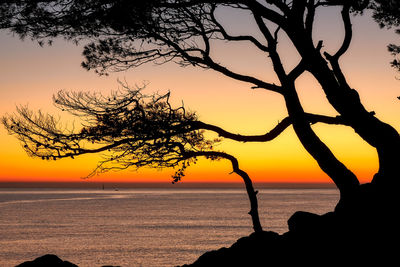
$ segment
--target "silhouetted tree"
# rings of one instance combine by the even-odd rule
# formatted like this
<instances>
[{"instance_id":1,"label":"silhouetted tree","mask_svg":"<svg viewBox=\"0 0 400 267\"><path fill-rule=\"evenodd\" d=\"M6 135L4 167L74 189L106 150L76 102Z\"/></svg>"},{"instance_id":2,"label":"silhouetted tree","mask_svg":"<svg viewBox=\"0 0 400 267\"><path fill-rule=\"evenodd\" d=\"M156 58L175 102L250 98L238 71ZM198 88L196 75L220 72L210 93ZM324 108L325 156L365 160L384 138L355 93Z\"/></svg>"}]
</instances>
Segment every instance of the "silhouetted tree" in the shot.
<instances>
[{"instance_id":1,"label":"silhouetted tree","mask_svg":"<svg viewBox=\"0 0 400 267\"><path fill-rule=\"evenodd\" d=\"M254 88L259 88L280 94L285 100L288 116L271 132L261 136L245 136L228 133L217 127L199 122L192 122L201 129L214 130L224 137L245 142L271 140L291 124L305 150L316 160L320 167L335 183L340 191L342 202L352 199L359 187L359 181L355 174L344 165L320 139L311 127L312 123L322 121L346 125L352 128L360 137L377 150L379 161L379 170L374 176L371 183L379 192L392 193L399 188L398 164L400 159L400 137L396 129L375 117L375 113L366 109L363 105L356 90L351 88L340 66L339 59L348 51L352 38L351 13L359 14L368 9L374 10L374 17L382 26L398 26L398 1L370 0L273 0L259 1L251 0L223 1L175 0L157 0L141 1L119 0L67 1L63 0L45 1L4 1L0 6L0 27L8 29L22 37L27 37L37 40L42 44L60 36L76 42L83 40L90 41L85 46L83 67L105 75L110 71L122 71L149 62L163 63L173 61L183 66L191 65L214 70L236 80L248 83ZM278 80L278 84L235 71L217 61L213 52L214 44L222 40L226 42L245 42L269 56ZM335 119L315 114L307 114L302 107L296 89L296 80L305 72L309 73L317 80L331 105L339 113ZM340 8L341 12L337 19L343 21L344 37L338 50L333 53L323 52L323 41L313 40L315 14L320 9L329 9L333 7ZM220 11L225 9L231 9L242 12L249 16L261 36L255 36L252 32L240 35L233 34ZM301 58L294 68L288 69L282 62L282 56L278 50L279 40L285 34ZM389 46L395 55L398 51L396 46Z\"/></svg>"}]
</instances>

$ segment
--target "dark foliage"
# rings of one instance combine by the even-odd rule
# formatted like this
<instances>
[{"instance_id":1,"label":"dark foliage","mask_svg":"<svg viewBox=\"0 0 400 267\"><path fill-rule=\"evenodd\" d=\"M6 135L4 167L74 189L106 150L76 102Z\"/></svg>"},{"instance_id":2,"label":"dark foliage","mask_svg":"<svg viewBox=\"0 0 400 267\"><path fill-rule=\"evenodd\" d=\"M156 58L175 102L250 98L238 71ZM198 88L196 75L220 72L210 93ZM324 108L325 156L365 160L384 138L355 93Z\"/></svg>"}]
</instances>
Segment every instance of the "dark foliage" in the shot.
<instances>
[{"instance_id":1,"label":"dark foliage","mask_svg":"<svg viewBox=\"0 0 400 267\"><path fill-rule=\"evenodd\" d=\"M31 111L26 107L19 107L16 115L3 117L3 123L11 134L15 134L22 144L25 150L30 156L39 157L46 160L52 160L92 153L99 153L108 154L92 174L113 169L125 169L131 167L139 168L145 166L158 168L182 166L175 175L175 181L178 181L183 174L182 170L195 161L193 157L186 155L189 151L193 153L212 149L213 144L219 140L206 140L201 130L192 130L191 123L197 120L196 115L186 111L184 107L172 108L169 102L169 93L162 95L143 95L140 89L131 90L126 87L123 91L116 92L109 96L104 96L97 93L70 92L60 91L54 98L55 105L61 110L66 111L79 118L82 122L80 129L63 127L59 120L53 116L39 112L37 113Z\"/></svg>"},{"instance_id":2,"label":"dark foliage","mask_svg":"<svg viewBox=\"0 0 400 267\"><path fill-rule=\"evenodd\" d=\"M230 36L216 17L215 10L220 7L228 6L232 8L247 10L251 12L257 8L265 9L269 6L275 6L278 11L268 10L269 19L280 26L281 14L286 15L291 10L296 10L296 5L304 5L309 9L310 5L321 6L348 6L352 12L362 13L365 9L372 9L374 18L381 27L399 27L400 3L395 0L352 0L300 1L266 1L266 5L244 1L208 1L186 0L160 0L138 1L120 0L116 1L106 0L76 1L55 0L41 1L3 1L0 7L0 28L7 28L16 33L22 38L28 37L38 40L41 45L47 42L51 44L53 38L60 36L76 42L83 39L95 40L85 47L84 54L86 60L81 64L88 69L94 69L101 74L105 74L109 71L119 71L151 61L156 61L160 63L177 59L182 65L193 64L205 67L210 67L207 58L210 52L209 41L213 39L246 40L253 42L256 46L263 50L269 49L252 36ZM397 54L397 50L390 45L390 52ZM396 59L392 65L398 67Z\"/></svg>"},{"instance_id":3,"label":"dark foliage","mask_svg":"<svg viewBox=\"0 0 400 267\"><path fill-rule=\"evenodd\" d=\"M370 7L373 9L373 18L379 23L380 27L385 27L389 28L396 27L396 28L400 26L400 2L396 0L373 0ZM400 46L395 44L388 44L388 50L395 58L391 63L393 67L400 71L400 64L399 59L396 58L400 53ZM396 33L400 34L400 29L396 29Z\"/></svg>"}]
</instances>

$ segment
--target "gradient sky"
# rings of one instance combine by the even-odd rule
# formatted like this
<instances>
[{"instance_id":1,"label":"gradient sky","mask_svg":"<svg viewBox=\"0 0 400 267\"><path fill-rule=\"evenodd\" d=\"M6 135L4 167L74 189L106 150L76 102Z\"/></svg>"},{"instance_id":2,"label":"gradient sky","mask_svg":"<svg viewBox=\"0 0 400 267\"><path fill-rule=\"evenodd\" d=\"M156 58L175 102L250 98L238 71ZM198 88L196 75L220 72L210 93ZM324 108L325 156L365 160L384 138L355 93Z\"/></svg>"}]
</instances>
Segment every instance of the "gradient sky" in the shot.
<instances>
[{"instance_id":1,"label":"gradient sky","mask_svg":"<svg viewBox=\"0 0 400 267\"><path fill-rule=\"evenodd\" d=\"M250 85L232 80L210 70L197 69L192 67L182 68L172 63L159 66L148 64L126 72L114 73L107 77L99 77L93 72L88 72L80 67L82 47L58 40L50 47L42 48L29 40L22 41L3 31L0 35L0 115L14 112L16 104L28 104L32 108L65 116L52 105L52 95L61 89L74 90L94 90L107 93L118 88L117 79L124 80L133 85L148 82L146 92L171 90L172 102L178 105L183 101L188 110L196 111L202 121L220 126L232 132L244 134L263 134L286 116L283 100L279 95L267 91L250 89ZM350 49L340 61L351 86L359 91L362 101L368 110L375 111L379 118L400 130L400 102L396 97L400 95L400 81L395 78L400 75L390 68L389 62L392 58L386 50L386 45L391 42L399 43L400 38L390 30L382 30L366 15L353 18L354 36ZM242 169L248 172L255 182L331 182L319 168L316 163L305 151L290 127L276 140L266 143L241 143L225 140L218 148L238 157ZM9 136L1 124L0 131L0 182L35 181L65 181L78 182L95 167L99 156L85 156L57 161L45 161L28 157L23 150L15 137ZM314 129L340 159L357 174L362 182L369 181L378 168L376 152L364 142L349 127L339 126L315 125ZM226 47L218 46L215 50L216 58L233 69L255 75L268 81L275 80L267 57L257 53L246 43ZM240 178L231 173L229 162L200 160L198 164L188 169L184 182L241 182ZM331 115L336 114L327 102L320 88L308 74L304 74L297 82L299 94L306 111ZM161 182L170 183L173 170L169 169L161 170L142 169L113 172L90 178L90 181ZM324 40L324 50L335 51L343 37L342 25L337 22L337 10L331 10L317 16L315 40ZM299 58L282 40L280 49L286 66L292 66ZM238 32L247 30L246 18L227 12L232 28Z\"/></svg>"}]
</instances>

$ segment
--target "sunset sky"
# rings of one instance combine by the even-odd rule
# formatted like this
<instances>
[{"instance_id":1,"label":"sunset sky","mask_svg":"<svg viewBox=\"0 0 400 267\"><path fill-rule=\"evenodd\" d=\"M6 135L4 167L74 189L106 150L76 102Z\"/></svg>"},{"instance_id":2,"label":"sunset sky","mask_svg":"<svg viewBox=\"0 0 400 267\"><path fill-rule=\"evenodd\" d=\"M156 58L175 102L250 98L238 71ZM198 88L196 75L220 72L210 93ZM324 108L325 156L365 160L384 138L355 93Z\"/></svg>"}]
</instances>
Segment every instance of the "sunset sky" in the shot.
<instances>
[{"instance_id":1,"label":"sunset sky","mask_svg":"<svg viewBox=\"0 0 400 267\"><path fill-rule=\"evenodd\" d=\"M249 134L263 134L274 126L287 115L282 97L276 94L261 90L252 90L250 84L238 82L212 71L190 67L182 68L173 63L158 66L149 64L125 72L115 73L101 77L80 67L82 47L58 39L51 47L46 46L42 48L36 43L29 40L23 41L3 31L0 34L0 115L14 113L16 105L29 104L29 108L66 116L52 105L52 95L61 89L72 90L109 92L118 89L118 80L124 80L130 85L148 83L146 92L166 92L170 89L172 102L179 106L183 101L186 108L196 112L201 121L217 125L234 133ZM376 116L400 130L400 102L396 99L400 94L400 81L395 78L400 76L388 65L392 59L386 48L389 42L400 43L400 36L394 34L393 30L379 29L378 25L366 16L353 18L354 34L350 49L340 61L351 86L357 89L364 104L368 110L376 112ZM241 168L249 173L254 182L331 182L319 168L316 162L306 153L290 127L275 141L264 143L242 143L226 140L217 148L238 157ZM56 161L45 161L27 156L16 138L8 135L2 124L0 130L0 182L39 181L79 182L93 170L101 156L86 156ZM378 168L376 152L355 134L351 128L341 126L313 125L314 129L346 166L355 172L362 182L369 181ZM268 58L264 55L256 53L247 43L224 47L220 43L216 49L216 58L232 68L270 81L275 79ZM241 182L240 178L232 173L229 161L200 160L197 165L189 168L182 182ZM172 169L154 170L153 169L129 170L108 173L90 178L89 182L171 182ZM298 91L306 111L336 116L317 84L307 73L298 80ZM315 40L324 40L324 50L335 51L343 37L342 25L336 21L338 10L331 10L317 16ZM280 51L284 58L286 66L292 66L297 60L297 56L282 38ZM246 29L246 22L233 14L227 14L238 31Z\"/></svg>"}]
</instances>

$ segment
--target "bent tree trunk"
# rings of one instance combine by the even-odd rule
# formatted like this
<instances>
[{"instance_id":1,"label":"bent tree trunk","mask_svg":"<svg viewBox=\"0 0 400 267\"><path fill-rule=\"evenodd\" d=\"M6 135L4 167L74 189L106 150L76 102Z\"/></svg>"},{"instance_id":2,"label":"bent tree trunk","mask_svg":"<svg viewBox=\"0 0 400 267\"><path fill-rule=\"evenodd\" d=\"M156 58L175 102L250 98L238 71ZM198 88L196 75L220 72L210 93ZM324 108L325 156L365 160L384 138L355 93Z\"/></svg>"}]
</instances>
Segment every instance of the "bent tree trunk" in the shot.
<instances>
[{"instance_id":1,"label":"bent tree trunk","mask_svg":"<svg viewBox=\"0 0 400 267\"><path fill-rule=\"evenodd\" d=\"M400 159L400 137L398 132L391 126L381 121L375 117L373 112L368 112L361 103L358 93L346 84L342 84L334 83L333 77L329 77L329 72L314 69L313 73L323 87L328 99L334 108L342 115L344 120L351 126L360 137L364 139L367 143L376 148L379 160L379 168L378 173L374 176L373 183L384 190L396 187L400 184L400 179L397 178Z\"/></svg>"},{"instance_id":2,"label":"bent tree trunk","mask_svg":"<svg viewBox=\"0 0 400 267\"><path fill-rule=\"evenodd\" d=\"M258 191L255 191L250 178L247 173L240 169L239 168L237 159L233 157L233 159L230 159L232 163L233 169L234 172L241 176L245 184L251 207L249 213L252 219L253 227L254 231L257 232L261 232L262 228L259 217L257 195Z\"/></svg>"},{"instance_id":3,"label":"bent tree trunk","mask_svg":"<svg viewBox=\"0 0 400 267\"><path fill-rule=\"evenodd\" d=\"M306 115L302 107L299 99L294 87L293 83L291 87L288 83L287 87L287 91L285 94L285 100L289 115L292 121L293 128L303 146L307 151L317 162L320 167L333 181L339 190L341 199L346 199L352 196L359 183L357 177L342 163L337 159L331 151L319 138L311 128L309 120L306 119Z\"/></svg>"},{"instance_id":4,"label":"bent tree trunk","mask_svg":"<svg viewBox=\"0 0 400 267\"><path fill-rule=\"evenodd\" d=\"M204 151L202 152L185 152L186 157L191 157L204 156L210 158L224 158L231 161L233 172L239 175L243 180L245 184L246 190L250 203L250 211L248 212L252 219L253 229L256 232L262 232L263 230L260 221L258 210L258 204L257 195L258 191L255 191L253 185L252 181L247 173L239 168L239 164L237 159L233 156L229 154L223 152L213 151Z\"/></svg>"},{"instance_id":5,"label":"bent tree trunk","mask_svg":"<svg viewBox=\"0 0 400 267\"><path fill-rule=\"evenodd\" d=\"M388 124L383 122L376 117L374 112L370 112L364 107L356 90L352 89L348 83L339 65L339 59L346 51L350 44L352 33L350 20L348 13L348 9L344 9L342 13L344 18L345 30L345 39L340 49L333 55L326 53L322 55L319 48L314 46L312 38L303 38L307 35L303 28L293 23L290 24L288 30L292 41L303 59L306 59L306 70L314 76L321 86L327 98L330 103L346 122L346 124L353 128L356 133L370 145L376 148L379 160L379 169L372 181L378 188L384 191L392 190L400 186L400 180L398 177L398 170L400 159L400 136L396 129Z\"/></svg>"}]
</instances>

